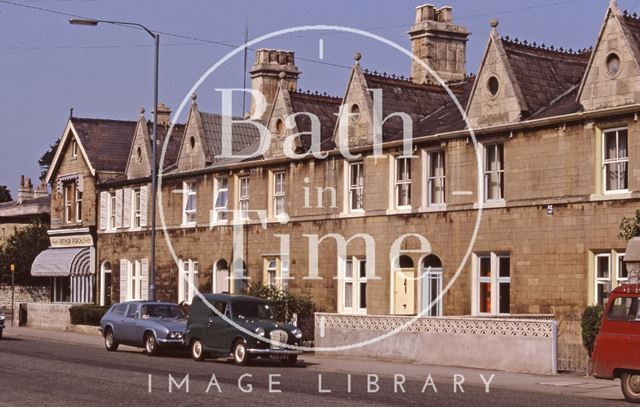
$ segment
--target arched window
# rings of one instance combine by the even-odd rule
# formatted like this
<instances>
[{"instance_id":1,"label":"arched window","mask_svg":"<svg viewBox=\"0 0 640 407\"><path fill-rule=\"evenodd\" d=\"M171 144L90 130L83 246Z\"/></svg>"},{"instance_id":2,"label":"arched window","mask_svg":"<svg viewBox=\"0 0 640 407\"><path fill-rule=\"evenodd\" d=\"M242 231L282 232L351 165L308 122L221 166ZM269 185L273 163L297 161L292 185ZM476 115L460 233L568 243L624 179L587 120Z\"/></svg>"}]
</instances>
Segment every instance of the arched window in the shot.
<instances>
[{"instance_id":1,"label":"arched window","mask_svg":"<svg viewBox=\"0 0 640 407\"><path fill-rule=\"evenodd\" d=\"M104 261L101 266L100 277L100 306L108 306L112 304L111 294L112 288L112 264L108 261Z\"/></svg>"},{"instance_id":2,"label":"arched window","mask_svg":"<svg viewBox=\"0 0 640 407\"><path fill-rule=\"evenodd\" d=\"M431 268L442 268L442 263L438 256L432 254L427 256L423 259L422 266L424 269Z\"/></svg>"},{"instance_id":3,"label":"arched window","mask_svg":"<svg viewBox=\"0 0 640 407\"><path fill-rule=\"evenodd\" d=\"M411 257L410 257L406 255L403 255L399 257L398 262L398 267L402 269L410 268L414 268L414 263Z\"/></svg>"}]
</instances>

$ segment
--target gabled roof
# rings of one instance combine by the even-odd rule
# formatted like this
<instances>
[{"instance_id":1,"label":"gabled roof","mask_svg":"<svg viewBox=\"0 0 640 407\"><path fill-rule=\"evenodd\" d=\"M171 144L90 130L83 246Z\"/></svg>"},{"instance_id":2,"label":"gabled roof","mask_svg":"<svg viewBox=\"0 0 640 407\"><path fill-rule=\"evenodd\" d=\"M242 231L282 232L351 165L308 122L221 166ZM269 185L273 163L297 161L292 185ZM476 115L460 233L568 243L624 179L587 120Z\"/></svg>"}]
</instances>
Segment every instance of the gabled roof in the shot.
<instances>
[{"instance_id":1,"label":"gabled roof","mask_svg":"<svg viewBox=\"0 0 640 407\"><path fill-rule=\"evenodd\" d=\"M97 171L123 172L126 167L129 156L130 149L134 134L136 123L135 121L124 121L108 119L76 118L71 118L70 120L91 165Z\"/></svg>"},{"instance_id":2,"label":"gabled roof","mask_svg":"<svg viewBox=\"0 0 640 407\"><path fill-rule=\"evenodd\" d=\"M525 101L531 115L546 107L553 101L580 83L584 75L591 54L590 50L575 52L530 44L506 37L501 39L502 45Z\"/></svg>"},{"instance_id":3,"label":"gabled roof","mask_svg":"<svg viewBox=\"0 0 640 407\"><path fill-rule=\"evenodd\" d=\"M339 111L342 100L342 98L308 92L304 92L300 91L289 91L289 95L294 113L307 112L312 114L319 118L321 129L321 151L331 150L335 147L332 138L337 119L337 115ZM307 115L298 115L296 118L296 125L299 132L307 132L311 131L311 121ZM309 151L311 144L311 139L310 135L304 135L299 137L302 144L302 151Z\"/></svg>"}]
</instances>

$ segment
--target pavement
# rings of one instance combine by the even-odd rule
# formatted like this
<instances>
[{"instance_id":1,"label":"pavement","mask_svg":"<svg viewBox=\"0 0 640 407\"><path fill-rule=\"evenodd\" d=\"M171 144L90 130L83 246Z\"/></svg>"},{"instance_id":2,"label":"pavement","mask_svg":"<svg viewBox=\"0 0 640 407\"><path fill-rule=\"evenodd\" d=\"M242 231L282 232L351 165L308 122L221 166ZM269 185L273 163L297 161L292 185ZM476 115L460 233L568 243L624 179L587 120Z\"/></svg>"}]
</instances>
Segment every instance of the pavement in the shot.
<instances>
[{"instance_id":1,"label":"pavement","mask_svg":"<svg viewBox=\"0 0 640 407\"><path fill-rule=\"evenodd\" d=\"M343 387L347 376L367 381L369 376L375 376L380 383L385 383L389 390L396 390L395 382L404 380L413 384L418 393L426 387L428 392L435 390L440 394L454 395L454 381L464 380L463 385L466 390L482 395L487 389L486 382L490 381L489 390L494 396L496 392L523 396L527 395L525 399L539 397L543 399L561 397L563 405L572 405L571 400L577 400L576 405L580 405L580 400L589 399L590 405L594 402L619 401L623 400L618 381L608 381L572 374L546 375L524 374L487 370L417 364L413 363L350 358L326 354L318 355L306 354L301 357L304 368L295 370L313 376L304 382L310 393L321 392L317 376L330 377L338 381L337 387ZM51 352L55 343L60 345L60 352L66 352L67 348L79 345L91 354L95 353L95 347L100 349L100 355L111 356L116 354L105 352L102 339L99 335L19 327L8 327L4 334L7 341L28 341L39 349L44 348ZM189 354L181 355L179 363L189 367L194 366L190 360ZM121 350L127 353L143 354L139 349L121 346ZM169 361L179 362L175 357L170 357ZM0 343L0 353L2 351L3 339ZM431 377L432 384L426 385ZM482 399L475 398L474 403ZM144 358L147 362L152 359ZM159 360L164 358L153 358Z\"/></svg>"}]
</instances>

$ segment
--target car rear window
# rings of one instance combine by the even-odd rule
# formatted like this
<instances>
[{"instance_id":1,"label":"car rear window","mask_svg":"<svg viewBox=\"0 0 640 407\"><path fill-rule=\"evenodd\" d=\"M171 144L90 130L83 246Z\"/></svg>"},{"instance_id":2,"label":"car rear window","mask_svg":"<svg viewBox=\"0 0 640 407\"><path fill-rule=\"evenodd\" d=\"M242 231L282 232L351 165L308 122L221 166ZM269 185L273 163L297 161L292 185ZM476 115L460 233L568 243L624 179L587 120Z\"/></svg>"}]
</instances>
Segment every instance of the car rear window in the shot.
<instances>
[{"instance_id":1,"label":"car rear window","mask_svg":"<svg viewBox=\"0 0 640 407\"><path fill-rule=\"evenodd\" d=\"M640 298L636 297L617 297L609 309L608 315L608 319L612 320L623 321L640 321L639 308L640 302Z\"/></svg>"}]
</instances>

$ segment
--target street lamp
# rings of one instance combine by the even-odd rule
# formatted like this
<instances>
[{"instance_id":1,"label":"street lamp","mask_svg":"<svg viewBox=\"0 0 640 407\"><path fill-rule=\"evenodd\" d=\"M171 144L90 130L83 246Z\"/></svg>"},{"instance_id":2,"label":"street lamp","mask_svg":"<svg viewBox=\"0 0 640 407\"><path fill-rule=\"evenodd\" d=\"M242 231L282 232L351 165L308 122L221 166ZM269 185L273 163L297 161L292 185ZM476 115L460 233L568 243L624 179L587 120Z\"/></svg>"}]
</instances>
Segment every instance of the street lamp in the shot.
<instances>
[{"instance_id":1,"label":"street lamp","mask_svg":"<svg viewBox=\"0 0 640 407\"><path fill-rule=\"evenodd\" d=\"M158 182L157 177L157 119L158 97L158 78L159 56L159 34L152 31L143 25L138 23L117 21L90 19L81 19L76 18L68 20L71 25L96 26L100 23L131 27L138 27L145 31L154 39L155 47L154 76L154 105L153 124L152 147L152 204L151 247L149 277L149 300L155 301L156 297L155 282L156 242L156 220L157 198L157 186Z\"/></svg>"}]
</instances>

